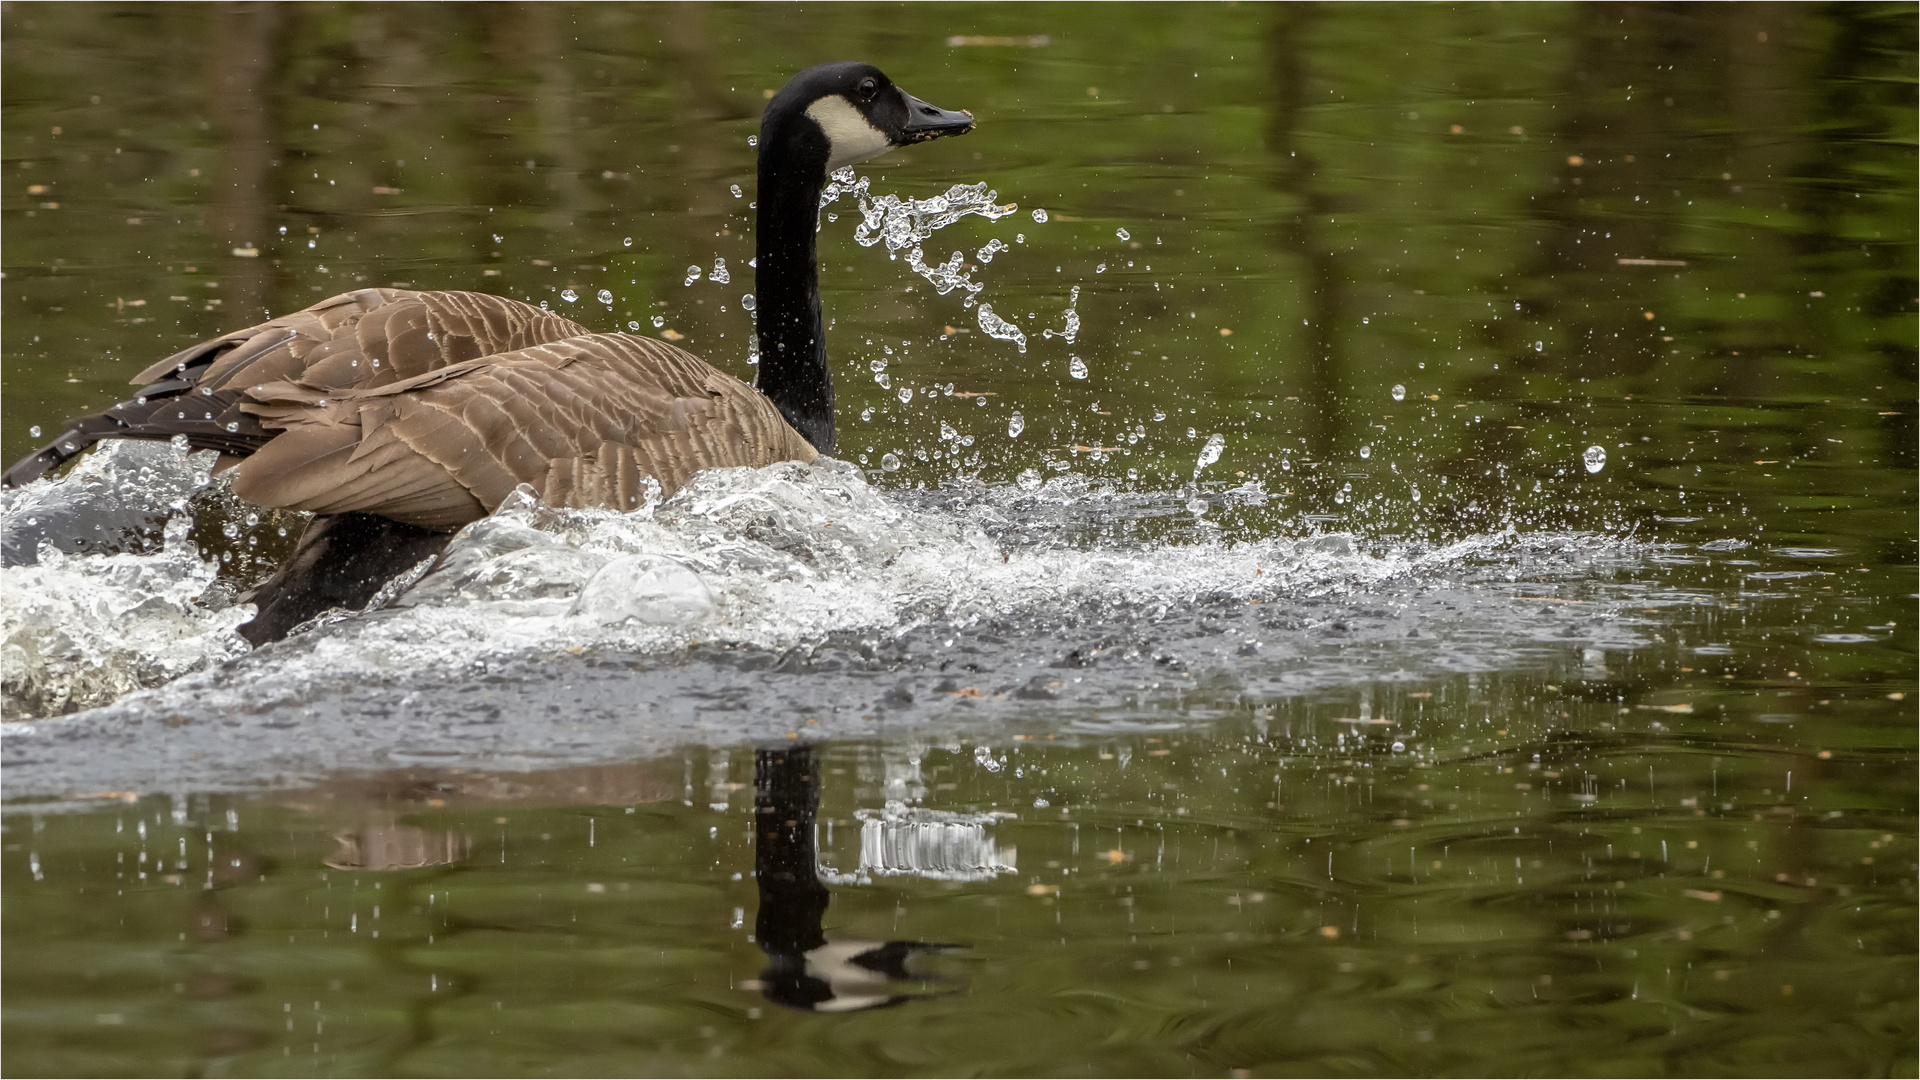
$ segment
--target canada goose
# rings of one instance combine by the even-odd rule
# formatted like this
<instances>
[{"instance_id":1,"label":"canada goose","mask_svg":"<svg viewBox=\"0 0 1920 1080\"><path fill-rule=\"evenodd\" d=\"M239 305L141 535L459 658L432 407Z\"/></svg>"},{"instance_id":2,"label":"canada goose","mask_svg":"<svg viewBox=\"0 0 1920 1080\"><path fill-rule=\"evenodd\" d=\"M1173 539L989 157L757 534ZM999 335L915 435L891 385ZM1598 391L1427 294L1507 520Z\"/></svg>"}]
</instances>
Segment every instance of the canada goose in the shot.
<instances>
[{"instance_id":1,"label":"canada goose","mask_svg":"<svg viewBox=\"0 0 1920 1080\"><path fill-rule=\"evenodd\" d=\"M756 234L757 390L662 341L619 333L598 334L547 310L485 293L363 289L184 350L139 373L135 399L73 422L65 433L0 476L8 488L28 483L103 438L186 439L190 447L218 451L216 471L234 467L233 492L246 501L316 514L281 570L252 594L258 614L239 631L255 644L277 639L327 608L362 608L388 579L443 549L452 531L493 511L519 484L531 484L551 506L633 508L643 497L649 475L669 494L700 469L811 460L834 451L833 397L820 307L815 235L822 191L830 172L906 145L972 130L972 114L939 109L904 92L873 65L839 61L796 74L767 104L759 136Z\"/></svg>"}]
</instances>

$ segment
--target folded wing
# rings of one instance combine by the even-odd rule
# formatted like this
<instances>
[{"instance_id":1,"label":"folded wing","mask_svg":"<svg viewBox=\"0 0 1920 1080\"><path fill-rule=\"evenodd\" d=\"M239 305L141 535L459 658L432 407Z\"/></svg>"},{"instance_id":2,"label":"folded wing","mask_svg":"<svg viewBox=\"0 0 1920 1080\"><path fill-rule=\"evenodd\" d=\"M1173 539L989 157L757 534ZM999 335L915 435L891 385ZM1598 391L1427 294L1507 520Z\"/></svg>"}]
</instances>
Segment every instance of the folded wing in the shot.
<instances>
[{"instance_id":1,"label":"folded wing","mask_svg":"<svg viewBox=\"0 0 1920 1080\"><path fill-rule=\"evenodd\" d=\"M239 465L234 482L235 495L260 504L331 514L358 510L433 529L451 529L492 511L519 483L531 484L550 505L631 509L645 497L647 476L671 494L699 469L813 459L816 452L787 425L769 401L742 382L665 343L622 334L583 335L445 366L381 385L340 391L316 387L310 377L257 383L244 390L239 409L279 434Z\"/></svg>"}]
</instances>

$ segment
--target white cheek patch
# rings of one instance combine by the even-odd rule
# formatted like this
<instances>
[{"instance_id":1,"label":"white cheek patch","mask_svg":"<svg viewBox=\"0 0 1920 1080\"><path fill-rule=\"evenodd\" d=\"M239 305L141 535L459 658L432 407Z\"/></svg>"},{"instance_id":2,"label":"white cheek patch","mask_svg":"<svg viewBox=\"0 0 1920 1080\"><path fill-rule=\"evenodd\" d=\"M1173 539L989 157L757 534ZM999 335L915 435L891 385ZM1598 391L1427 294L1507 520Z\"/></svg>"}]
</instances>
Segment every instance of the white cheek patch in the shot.
<instances>
[{"instance_id":1,"label":"white cheek patch","mask_svg":"<svg viewBox=\"0 0 1920 1080\"><path fill-rule=\"evenodd\" d=\"M829 141L830 153L826 168L828 172L880 156L893 148L892 141L841 95L831 95L813 102L805 112L820 126Z\"/></svg>"}]
</instances>

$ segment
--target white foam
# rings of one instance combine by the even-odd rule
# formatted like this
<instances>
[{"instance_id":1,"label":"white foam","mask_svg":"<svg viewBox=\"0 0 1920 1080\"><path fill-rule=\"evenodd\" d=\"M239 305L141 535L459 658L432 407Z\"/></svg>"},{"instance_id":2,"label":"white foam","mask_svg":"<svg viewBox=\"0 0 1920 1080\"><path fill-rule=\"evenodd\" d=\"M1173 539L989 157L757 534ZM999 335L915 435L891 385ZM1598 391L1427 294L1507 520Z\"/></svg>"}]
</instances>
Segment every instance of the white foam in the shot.
<instances>
[{"instance_id":1,"label":"white foam","mask_svg":"<svg viewBox=\"0 0 1920 1080\"><path fill-rule=\"evenodd\" d=\"M1065 542L1049 521L1076 514L1142 517L1139 493L1114 492L1075 476L965 493L941 505L907 506L904 497L877 490L851 465L823 458L818 464L705 471L670 499L626 513L548 509L523 495L458 534L439 563L380 610L327 622L250 656L232 630L248 609L203 607L215 570L194 553L179 518L163 551L154 554L51 558L43 565L5 570L6 702L9 716L43 715L98 703L239 657L238 661L156 692L143 703L163 709L176 697L199 708L302 699L313 687L482 667L499 660L607 645L664 654L698 640L780 649L846 632L887 637L935 623L961 630L989 620L1044 619L1091 605L1152 619L1221 597L1240 603L1333 594L1531 544L1555 551L1614 540L1493 534L1433 549L1410 544L1356 544L1346 536L1225 541L1161 542L1110 540L1082 548Z\"/></svg>"}]
</instances>

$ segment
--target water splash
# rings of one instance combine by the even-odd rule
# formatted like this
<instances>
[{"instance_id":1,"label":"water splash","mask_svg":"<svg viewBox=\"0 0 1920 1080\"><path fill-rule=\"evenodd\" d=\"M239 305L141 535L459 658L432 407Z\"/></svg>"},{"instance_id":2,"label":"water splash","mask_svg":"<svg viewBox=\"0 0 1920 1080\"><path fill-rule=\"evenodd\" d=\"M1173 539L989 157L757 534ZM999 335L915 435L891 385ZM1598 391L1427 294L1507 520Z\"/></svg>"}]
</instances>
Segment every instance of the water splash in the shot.
<instances>
[{"instance_id":1,"label":"water splash","mask_svg":"<svg viewBox=\"0 0 1920 1080\"><path fill-rule=\"evenodd\" d=\"M995 314L991 304L981 303L977 311L977 320L982 332L995 339L1015 342L1021 354L1026 351L1027 337L1018 327Z\"/></svg>"},{"instance_id":2,"label":"water splash","mask_svg":"<svg viewBox=\"0 0 1920 1080\"><path fill-rule=\"evenodd\" d=\"M1080 286L1076 285L1071 289L1068 309L1064 312L1064 328L1058 332L1049 328L1044 331L1044 336L1049 339L1059 336L1069 345L1074 344L1081 327L1081 321L1077 311L1077 304L1080 294Z\"/></svg>"},{"instance_id":3,"label":"water splash","mask_svg":"<svg viewBox=\"0 0 1920 1080\"><path fill-rule=\"evenodd\" d=\"M905 251L908 266L934 285L940 295L963 289L970 298L984 287L973 279L963 252L955 251L943 262L928 263L921 245L940 230L972 214L994 221L1017 211L1017 204L996 205L995 194L984 182L968 185L952 185L945 193L925 199L903 198L894 194L872 196L869 177L857 177L850 167L836 171L823 190L819 204L823 208L845 195L855 198L862 218L855 230L855 241L865 247L884 243L890 259ZM990 261L993 253L1008 248L996 240L983 249L981 262Z\"/></svg>"},{"instance_id":4,"label":"water splash","mask_svg":"<svg viewBox=\"0 0 1920 1080\"><path fill-rule=\"evenodd\" d=\"M1198 456L1193 476L1196 480L1202 471L1217 462L1222 455L1226 440L1224 435L1219 433L1210 434Z\"/></svg>"}]
</instances>

